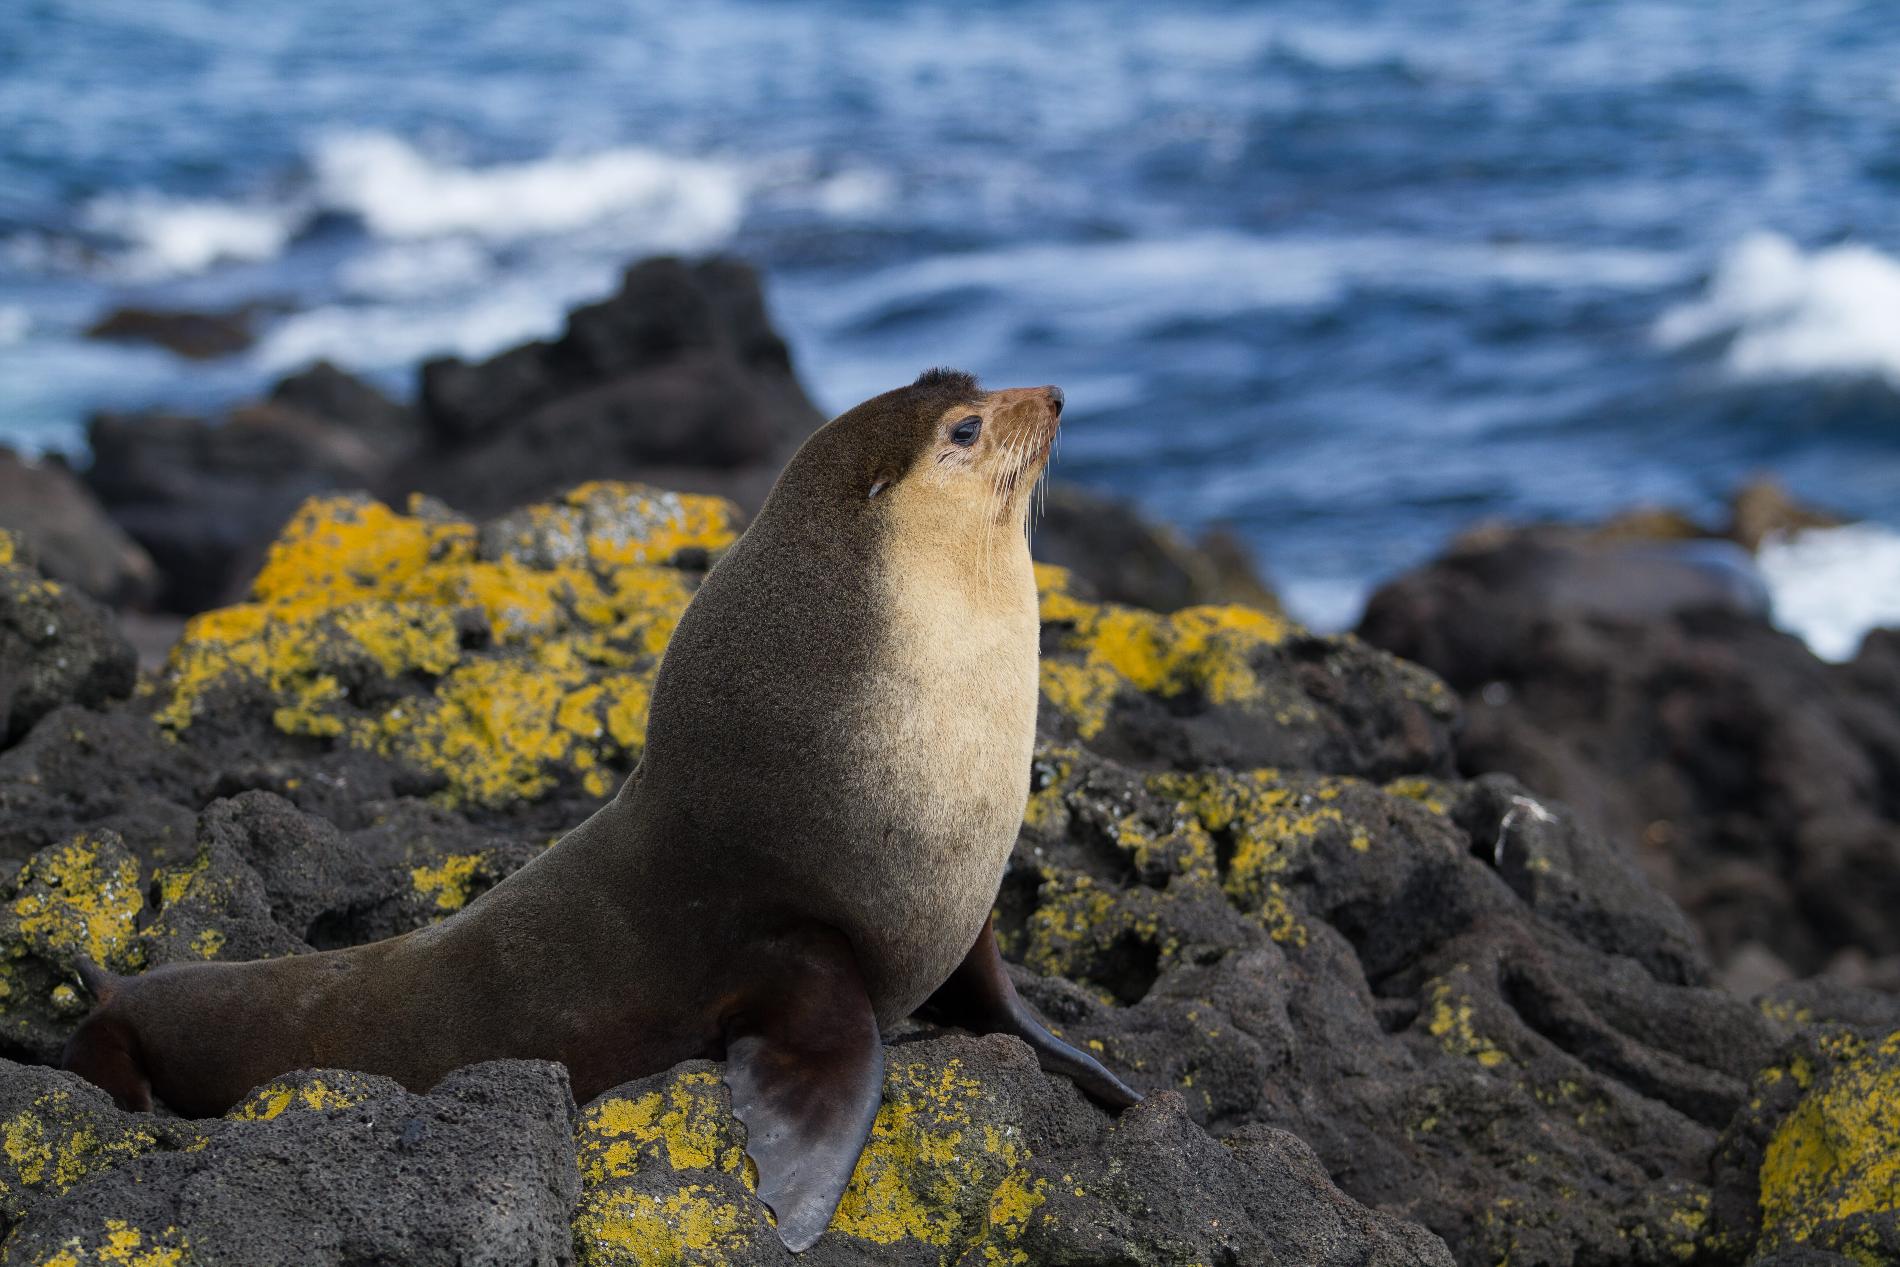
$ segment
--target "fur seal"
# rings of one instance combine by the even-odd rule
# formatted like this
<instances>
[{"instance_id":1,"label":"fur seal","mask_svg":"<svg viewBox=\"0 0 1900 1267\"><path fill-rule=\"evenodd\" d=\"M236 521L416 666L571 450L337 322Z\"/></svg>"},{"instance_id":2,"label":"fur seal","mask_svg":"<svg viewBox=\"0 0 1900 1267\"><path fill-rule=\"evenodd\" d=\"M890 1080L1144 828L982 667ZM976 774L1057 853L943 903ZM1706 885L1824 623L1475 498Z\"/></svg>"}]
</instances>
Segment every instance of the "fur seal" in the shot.
<instances>
[{"instance_id":1,"label":"fur seal","mask_svg":"<svg viewBox=\"0 0 1900 1267\"><path fill-rule=\"evenodd\" d=\"M165 966L134 978L82 970L98 1005L69 1042L63 1063L137 1110L158 1099L187 1116L218 1115L268 1078L303 1067L344 1067L387 1075L422 1090L465 1063L511 1056L563 1061L580 1101L695 1056L719 1059L781 1239L795 1251L813 1244L828 1224L868 1135L882 1095L882 1029L922 1008L976 1032L1011 1032L1101 1103L1120 1108L1140 1098L1096 1060L1054 1037L1018 998L999 957L989 917L1028 793L1038 689L1038 609L1024 525L1058 427L1063 395L1053 386L983 392L969 374L935 369L838 417L811 436L785 468L755 522L710 572L680 621L653 685L644 758L610 803L529 864L447 921L374 944L274 960Z\"/></svg>"}]
</instances>

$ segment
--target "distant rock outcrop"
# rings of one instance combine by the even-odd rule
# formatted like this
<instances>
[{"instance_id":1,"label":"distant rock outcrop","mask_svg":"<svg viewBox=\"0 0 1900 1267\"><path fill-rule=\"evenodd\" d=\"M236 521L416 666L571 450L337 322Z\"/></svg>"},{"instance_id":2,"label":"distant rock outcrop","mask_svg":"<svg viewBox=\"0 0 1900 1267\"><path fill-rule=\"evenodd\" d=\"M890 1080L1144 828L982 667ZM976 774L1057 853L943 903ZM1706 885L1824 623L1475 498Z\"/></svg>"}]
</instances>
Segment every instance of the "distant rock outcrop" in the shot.
<instances>
[{"instance_id":1,"label":"distant rock outcrop","mask_svg":"<svg viewBox=\"0 0 1900 1267\"><path fill-rule=\"evenodd\" d=\"M1534 527L1485 533L1382 588L1369 603L1359 635L1437 672L1464 697L1467 723L1458 740L1458 765L1467 773L1506 772L1574 806L1586 822L1632 856L1686 908L1737 988L1756 988L1830 968L1852 980L1900 985L1900 695L1891 634L1871 637L1857 662L1832 666L1769 624L1765 599L1740 547L1726 542L1632 540L1623 532ZM1738 497L1735 532L1751 536L1826 519L1761 489Z\"/></svg>"}]
</instances>

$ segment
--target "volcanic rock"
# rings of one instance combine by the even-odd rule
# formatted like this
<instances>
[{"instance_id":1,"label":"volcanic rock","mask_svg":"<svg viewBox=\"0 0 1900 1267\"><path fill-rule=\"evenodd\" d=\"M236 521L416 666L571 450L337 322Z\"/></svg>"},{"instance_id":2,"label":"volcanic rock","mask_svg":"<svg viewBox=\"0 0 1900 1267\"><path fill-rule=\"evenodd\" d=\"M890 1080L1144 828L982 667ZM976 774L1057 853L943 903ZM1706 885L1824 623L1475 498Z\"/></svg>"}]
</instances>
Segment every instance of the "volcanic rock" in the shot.
<instances>
[{"instance_id":1,"label":"volcanic rock","mask_svg":"<svg viewBox=\"0 0 1900 1267\"><path fill-rule=\"evenodd\" d=\"M45 576L74 586L106 604L138 606L152 601L160 581L151 557L110 519L91 493L62 463L52 459L29 463L10 450L0 446L0 529L9 530L24 544Z\"/></svg>"}]
</instances>

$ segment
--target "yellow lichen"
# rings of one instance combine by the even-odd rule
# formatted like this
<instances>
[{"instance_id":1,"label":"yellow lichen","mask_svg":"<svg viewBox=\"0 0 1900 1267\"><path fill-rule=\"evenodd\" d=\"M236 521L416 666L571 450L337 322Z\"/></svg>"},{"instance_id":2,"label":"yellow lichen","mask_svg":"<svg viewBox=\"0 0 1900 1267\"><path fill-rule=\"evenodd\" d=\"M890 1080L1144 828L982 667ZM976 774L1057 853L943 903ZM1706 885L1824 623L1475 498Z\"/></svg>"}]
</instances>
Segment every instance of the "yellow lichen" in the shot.
<instances>
[{"instance_id":1,"label":"yellow lichen","mask_svg":"<svg viewBox=\"0 0 1900 1267\"><path fill-rule=\"evenodd\" d=\"M136 1228L123 1219L105 1219L101 1235L89 1238L71 1237L62 1242L58 1252L43 1260L42 1267L82 1267L86 1264L110 1265L114 1267L184 1267L193 1261L189 1240L178 1228L168 1226L158 1233Z\"/></svg>"},{"instance_id":2,"label":"yellow lichen","mask_svg":"<svg viewBox=\"0 0 1900 1267\"><path fill-rule=\"evenodd\" d=\"M412 868L411 879L415 891L441 911L452 912L461 909L470 899L477 869L485 861L482 854L453 854L445 857L436 865L425 865Z\"/></svg>"},{"instance_id":3,"label":"yellow lichen","mask_svg":"<svg viewBox=\"0 0 1900 1267\"><path fill-rule=\"evenodd\" d=\"M190 621L168 664L156 716L175 732L188 728L218 690L261 691L278 730L375 751L443 776L446 802L496 804L543 795L568 770L596 796L611 790L610 765L632 763L642 746L650 677L693 588L687 575L663 564L686 551L716 552L736 535L737 512L724 501L597 483L575 489L563 502L527 510L500 546L481 539L473 524L437 515L403 515L365 497L321 497L304 504L274 545L246 603L202 614ZM423 689L363 690L355 683L414 680ZM465 628L483 628L492 645L474 650L463 644Z\"/></svg>"},{"instance_id":4,"label":"yellow lichen","mask_svg":"<svg viewBox=\"0 0 1900 1267\"><path fill-rule=\"evenodd\" d=\"M1428 1032L1451 1054L1469 1056L1486 1068L1495 1068L1509 1061L1508 1054L1476 1029L1471 998L1458 992L1451 981L1442 978L1431 982L1426 1014ZM1461 976L1470 971L1461 964L1456 974Z\"/></svg>"},{"instance_id":5,"label":"yellow lichen","mask_svg":"<svg viewBox=\"0 0 1900 1267\"><path fill-rule=\"evenodd\" d=\"M335 1071L321 1077L293 1081L282 1079L264 1084L226 1114L230 1120L258 1122L272 1120L291 1110L323 1112L352 1108L374 1097L380 1089L363 1075Z\"/></svg>"},{"instance_id":6,"label":"yellow lichen","mask_svg":"<svg viewBox=\"0 0 1900 1267\"><path fill-rule=\"evenodd\" d=\"M691 1183L662 1197L621 1190L585 1196L572 1224L579 1262L594 1267L623 1264L627 1267L721 1267L730 1261L729 1252L741 1249L754 1234L757 1219L714 1189Z\"/></svg>"},{"instance_id":7,"label":"yellow lichen","mask_svg":"<svg viewBox=\"0 0 1900 1267\"><path fill-rule=\"evenodd\" d=\"M100 1127L91 1110L62 1088L40 1094L29 1107L0 1123L0 1152L4 1153L7 1168L0 1175L0 1193L32 1188L60 1196L85 1178L161 1146L161 1139L143 1125Z\"/></svg>"},{"instance_id":8,"label":"yellow lichen","mask_svg":"<svg viewBox=\"0 0 1900 1267\"><path fill-rule=\"evenodd\" d=\"M642 1166L663 1165L672 1170L710 1169L732 1174L744 1172L744 1154L717 1099L718 1076L703 1072L681 1075L663 1092L652 1092L635 1099L610 1096L589 1108L576 1132L583 1178L594 1183L634 1174Z\"/></svg>"},{"instance_id":9,"label":"yellow lichen","mask_svg":"<svg viewBox=\"0 0 1900 1267\"><path fill-rule=\"evenodd\" d=\"M1436 815L1446 815L1449 811L1447 799L1449 792L1445 785L1435 780L1417 777L1407 777L1394 780L1386 784L1383 789L1387 794L1415 801Z\"/></svg>"},{"instance_id":10,"label":"yellow lichen","mask_svg":"<svg viewBox=\"0 0 1900 1267\"><path fill-rule=\"evenodd\" d=\"M945 1249L1005 1246L1019 1236L1030 1211L1042 1199L1041 1186L1024 1168L1029 1153L1012 1128L978 1124L978 1112L984 1097L983 1084L964 1075L958 1061L940 1067L916 1061L887 1069L884 1100L865 1148L832 1223L834 1231L885 1246L909 1239Z\"/></svg>"},{"instance_id":11,"label":"yellow lichen","mask_svg":"<svg viewBox=\"0 0 1900 1267\"><path fill-rule=\"evenodd\" d=\"M1763 1245L1817 1241L1856 1258L1855 1245L1839 1238L1847 1229L1838 1225L1857 1216L1900 1212L1900 1103L1900 1031L1874 1044L1846 1034L1830 1035L1823 1043L1836 1062L1824 1073L1811 1076L1813 1086L1777 1126L1766 1148L1759 1174Z\"/></svg>"},{"instance_id":12,"label":"yellow lichen","mask_svg":"<svg viewBox=\"0 0 1900 1267\"><path fill-rule=\"evenodd\" d=\"M1195 606L1167 615L1129 607L1085 602L1068 593L1067 574L1058 568L1037 567L1041 618L1052 639L1040 669L1043 698L1071 721L1082 738L1092 738L1105 727L1113 700L1126 690L1171 697L1193 692L1215 705L1237 704L1262 698L1263 690L1251 660L1255 652L1283 641L1295 627L1280 617L1246 607Z\"/></svg>"},{"instance_id":13,"label":"yellow lichen","mask_svg":"<svg viewBox=\"0 0 1900 1267\"><path fill-rule=\"evenodd\" d=\"M82 954L100 965L138 967L139 949L136 943L136 919L144 904L137 861L117 846L105 846L97 837L81 835L63 845L43 849L23 866L16 881L18 892L8 910L23 941L39 952L63 961ZM111 856L101 856L103 846Z\"/></svg>"}]
</instances>

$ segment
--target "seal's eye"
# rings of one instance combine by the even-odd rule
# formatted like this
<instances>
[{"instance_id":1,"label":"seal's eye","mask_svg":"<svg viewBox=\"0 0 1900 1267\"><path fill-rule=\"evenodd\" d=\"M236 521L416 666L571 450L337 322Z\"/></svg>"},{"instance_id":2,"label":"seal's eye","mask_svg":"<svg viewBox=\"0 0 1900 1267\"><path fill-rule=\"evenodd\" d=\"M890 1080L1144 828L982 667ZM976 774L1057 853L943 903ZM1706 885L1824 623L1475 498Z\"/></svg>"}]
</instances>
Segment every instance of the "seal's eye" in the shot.
<instances>
[{"instance_id":1,"label":"seal's eye","mask_svg":"<svg viewBox=\"0 0 1900 1267\"><path fill-rule=\"evenodd\" d=\"M951 431L951 439L957 445L967 447L975 443L980 434L982 423L980 417L972 416L961 420Z\"/></svg>"}]
</instances>

